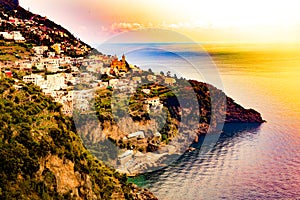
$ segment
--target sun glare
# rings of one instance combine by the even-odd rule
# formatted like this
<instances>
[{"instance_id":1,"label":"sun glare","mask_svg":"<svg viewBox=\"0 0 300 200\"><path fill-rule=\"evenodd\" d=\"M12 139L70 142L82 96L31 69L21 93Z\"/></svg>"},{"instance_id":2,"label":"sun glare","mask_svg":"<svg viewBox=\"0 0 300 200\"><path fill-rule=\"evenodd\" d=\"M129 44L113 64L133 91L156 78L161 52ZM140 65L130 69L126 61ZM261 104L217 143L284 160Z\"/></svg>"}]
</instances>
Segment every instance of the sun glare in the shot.
<instances>
[{"instance_id":1,"label":"sun glare","mask_svg":"<svg viewBox=\"0 0 300 200\"><path fill-rule=\"evenodd\" d=\"M72 28L77 35L81 35L88 40L93 40L103 36L109 35L139 28L154 28L171 29L181 33L190 36L197 41L234 41L254 41L291 42L300 41L299 37L300 31L300 15L298 11L300 1L292 0L279 0L275 1L265 0L195 0L154 0L150 1L146 0L127 0L129 1L115 0L113 4L108 0L88 0L84 2L77 0L76 1L66 0L66 3L62 3L58 0L54 0L50 2L37 3L37 0L23 0L38 12L62 22ZM81 24L77 24L75 19L79 15L71 12L61 12L69 8L68 6L72 1L73 6L80 8L81 12ZM56 5L60 5L59 9L44 9ZM90 37L95 34L94 38Z\"/></svg>"}]
</instances>

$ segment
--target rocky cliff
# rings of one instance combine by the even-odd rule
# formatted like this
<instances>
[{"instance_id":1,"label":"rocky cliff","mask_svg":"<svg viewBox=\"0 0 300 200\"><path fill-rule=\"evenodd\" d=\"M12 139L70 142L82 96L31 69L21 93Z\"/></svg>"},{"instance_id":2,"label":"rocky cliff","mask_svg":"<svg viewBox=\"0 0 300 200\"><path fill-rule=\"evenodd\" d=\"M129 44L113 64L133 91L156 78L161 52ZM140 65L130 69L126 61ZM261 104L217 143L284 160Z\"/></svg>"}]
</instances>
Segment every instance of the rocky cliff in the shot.
<instances>
[{"instance_id":1,"label":"rocky cliff","mask_svg":"<svg viewBox=\"0 0 300 200\"><path fill-rule=\"evenodd\" d=\"M195 146L204 135L211 134L220 133L222 125L228 123L234 124L243 123L248 124L255 123L259 124L264 122L261 114L253 109L247 109L236 103L222 91L211 85L194 80L184 81L177 78L177 84L168 87L158 83L152 83L138 87L134 95L130 94L129 104L123 104L118 98L118 104L113 104L113 93L112 89L106 89L102 88L95 92L95 100L94 104L97 116L89 116L89 114L83 114L75 117L81 136L88 148L99 158L112 164L118 169L131 175L161 168L167 164L169 159L175 159L187 150L191 146ZM145 99L159 98L161 107L144 109L145 105ZM130 136L130 135L139 132L143 132L143 137ZM142 76L148 76L147 72L140 72ZM120 115L129 111L130 116ZM179 99L187 105L181 106ZM122 92L123 97L129 94ZM121 148L124 154L118 153ZM157 79L165 79L158 75ZM149 91L147 94L142 91Z\"/></svg>"},{"instance_id":2,"label":"rocky cliff","mask_svg":"<svg viewBox=\"0 0 300 200\"><path fill-rule=\"evenodd\" d=\"M12 79L0 78L0 158L1 162L0 169L0 199L156 199L150 192L144 189L140 189L133 185L128 183L126 175L120 174L113 169L107 166L90 154L83 145L79 136L77 134L72 119L61 114L60 109L61 105L53 102L51 98L43 95L39 88L19 82L16 82ZM20 86L15 89L16 85Z\"/></svg>"}]
</instances>

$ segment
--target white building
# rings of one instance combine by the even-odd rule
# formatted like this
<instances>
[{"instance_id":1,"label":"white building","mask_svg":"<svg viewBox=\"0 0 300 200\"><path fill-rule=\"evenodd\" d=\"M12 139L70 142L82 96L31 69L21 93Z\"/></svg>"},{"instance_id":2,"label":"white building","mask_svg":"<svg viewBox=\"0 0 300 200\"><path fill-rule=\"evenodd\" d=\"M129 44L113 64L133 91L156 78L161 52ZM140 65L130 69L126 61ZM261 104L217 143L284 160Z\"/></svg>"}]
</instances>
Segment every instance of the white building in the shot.
<instances>
[{"instance_id":1,"label":"white building","mask_svg":"<svg viewBox=\"0 0 300 200\"><path fill-rule=\"evenodd\" d=\"M44 52L48 50L48 46L36 46L34 47L33 48L33 49L37 55L41 55L45 53Z\"/></svg>"},{"instance_id":2,"label":"white building","mask_svg":"<svg viewBox=\"0 0 300 200\"><path fill-rule=\"evenodd\" d=\"M110 79L109 82L109 86L113 87L117 85L119 81L119 79Z\"/></svg>"},{"instance_id":3,"label":"white building","mask_svg":"<svg viewBox=\"0 0 300 200\"><path fill-rule=\"evenodd\" d=\"M128 139L133 138L141 138L141 139L145 138L144 132L142 131L139 131L135 132L130 134L129 133L127 137Z\"/></svg>"},{"instance_id":4,"label":"white building","mask_svg":"<svg viewBox=\"0 0 300 200\"><path fill-rule=\"evenodd\" d=\"M13 40L13 35L9 34L11 33L5 32L0 32L0 36L1 34L3 38L7 40Z\"/></svg>"},{"instance_id":5,"label":"white building","mask_svg":"<svg viewBox=\"0 0 300 200\"><path fill-rule=\"evenodd\" d=\"M55 57L55 52L47 52L47 56L50 57Z\"/></svg>"},{"instance_id":6,"label":"white building","mask_svg":"<svg viewBox=\"0 0 300 200\"><path fill-rule=\"evenodd\" d=\"M142 92L146 94L150 94L151 90L149 89L142 89Z\"/></svg>"},{"instance_id":7,"label":"white building","mask_svg":"<svg viewBox=\"0 0 300 200\"><path fill-rule=\"evenodd\" d=\"M51 59L49 58L45 58L47 59L43 59L40 61L41 63L40 65L47 69L47 71L51 72L55 72L59 71L59 67L61 59L55 58Z\"/></svg>"},{"instance_id":8,"label":"white building","mask_svg":"<svg viewBox=\"0 0 300 200\"><path fill-rule=\"evenodd\" d=\"M126 151L122 154L118 156L118 162L120 165L124 165L132 159L133 154L133 150L128 150Z\"/></svg>"},{"instance_id":9,"label":"white building","mask_svg":"<svg viewBox=\"0 0 300 200\"><path fill-rule=\"evenodd\" d=\"M54 90L66 89L67 87L67 85L65 83L65 78L63 74L55 74L53 75L47 75L47 83L48 87Z\"/></svg>"},{"instance_id":10,"label":"white building","mask_svg":"<svg viewBox=\"0 0 300 200\"><path fill-rule=\"evenodd\" d=\"M20 69L21 70L31 69L33 65L31 61L28 60L28 61L25 60L19 63Z\"/></svg>"},{"instance_id":11,"label":"white building","mask_svg":"<svg viewBox=\"0 0 300 200\"><path fill-rule=\"evenodd\" d=\"M14 31L10 32L0 32L0 35L2 35L4 39L10 40L14 40L18 42L25 41L25 39L20 32L21 31Z\"/></svg>"},{"instance_id":12,"label":"white building","mask_svg":"<svg viewBox=\"0 0 300 200\"><path fill-rule=\"evenodd\" d=\"M146 99L145 103L151 105L152 106L156 106L160 105L160 98L158 97L152 97L154 98L150 98Z\"/></svg>"},{"instance_id":13,"label":"white building","mask_svg":"<svg viewBox=\"0 0 300 200\"><path fill-rule=\"evenodd\" d=\"M20 32L21 31L12 31L13 37L14 40L18 42L26 41L25 40L25 39Z\"/></svg>"},{"instance_id":14,"label":"white building","mask_svg":"<svg viewBox=\"0 0 300 200\"><path fill-rule=\"evenodd\" d=\"M45 80L44 80L43 76L36 74L31 74L23 77L23 81L26 83L34 83L34 84L39 86L43 84Z\"/></svg>"}]
</instances>

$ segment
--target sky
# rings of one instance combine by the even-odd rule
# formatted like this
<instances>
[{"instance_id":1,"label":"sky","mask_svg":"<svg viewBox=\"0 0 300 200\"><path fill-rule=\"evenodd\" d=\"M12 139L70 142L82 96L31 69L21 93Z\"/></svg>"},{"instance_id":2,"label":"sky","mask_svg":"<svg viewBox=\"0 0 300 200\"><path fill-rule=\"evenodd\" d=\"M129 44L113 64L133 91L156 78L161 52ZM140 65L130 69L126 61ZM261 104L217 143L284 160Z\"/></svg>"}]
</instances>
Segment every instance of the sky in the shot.
<instances>
[{"instance_id":1,"label":"sky","mask_svg":"<svg viewBox=\"0 0 300 200\"><path fill-rule=\"evenodd\" d=\"M271 42L300 42L300 12L298 12L300 6L300 2L296 0L208 0L129 0L41 0L20 0L20 5L32 12L45 16L66 28L77 37L90 44L99 44L114 36L128 31L132 31L150 28L169 30L177 32L186 36L197 42L262 42L266 43ZM172 37L164 36L166 42L174 40Z\"/></svg>"}]
</instances>

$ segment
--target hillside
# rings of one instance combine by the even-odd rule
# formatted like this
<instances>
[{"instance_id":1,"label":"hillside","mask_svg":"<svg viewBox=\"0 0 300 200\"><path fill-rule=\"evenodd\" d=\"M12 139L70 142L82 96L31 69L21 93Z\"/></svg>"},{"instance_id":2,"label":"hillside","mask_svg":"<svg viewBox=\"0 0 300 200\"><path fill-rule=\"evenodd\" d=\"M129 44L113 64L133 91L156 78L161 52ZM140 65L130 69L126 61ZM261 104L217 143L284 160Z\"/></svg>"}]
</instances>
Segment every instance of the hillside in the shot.
<instances>
[{"instance_id":1,"label":"hillside","mask_svg":"<svg viewBox=\"0 0 300 200\"><path fill-rule=\"evenodd\" d=\"M16 61L19 59L29 58L33 51L30 48L30 47L25 44L10 43L3 40L0 40L0 61L9 61L11 62Z\"/></svg>"},{"instance_id":2,"label":"hillside","mask_svg":"<svg viewBox=\"0 0 300 200\"><path fill-rule=\"evenodd\" d=\"M1 162L0 169L0 198L3 199L155 199L151 193L145 190L138 189L133 185L127 183L127 177L108 167L91 155L85 148L76 132L71 118L66 117L61 114L60 109L61 105L53 102L51 98L43 95L40 89L33 85L27 85L21 82L17 83L12 79L1 78L0 83L0 108L1 112L0 121L0 157ZM19 89L15 89L16 85L20 85Z\"/></svg>"},{"instance_id":3,"label":"hillside","mask_svg":"<svg viewBox=\"0 0 300 200\"><path fill-rule=\"evenodd\" d=\"M193 80L185 80L184 78L170 77L148 71L131 71L119 79L105 76L101 77L105 82L108 79L119 82L115 86L101 87L85 90L82 85L78 85L78 90L83 92L94 91L91 95L95 98L85 100L91 107L83 112L76 110L73 114L77 128L82 139L87 148L96 156L100 159L111 164L117 169L130 175L134 175L152 170L156 170L166 165L170 161L188 150L201 147L200 143L205 135L219 133L223 132L220 128L223 124L235 126L241 124L258 125L265 122L260 113L252 109L247 109L238 104L231 98L227 96L224 92L209 84ZM141 77L145 84L136 84L135 80ZM172 80L173 84L169 85L164 84L166 80ZM81 96L74 96L75 99L81 99ZM154 82L146 79L155 79Z\"/></svg>"},{"instance_id":4,"label":"hillside","mask_svg":"<svg viewBox=\"0 0 300 200\"><path fill-rule=\"evenodd\" d=\"M197 81L174 78L169 75L156 75L152 72L137 69L128 72L129 64L122 58L127 69L123 72L116 68L112 69L112 63L119 63L118 58L99 54L88 45L76 38L67 30L48 19L25 10L11 2L0 5L0 16L1 20L0 35L0 66L8 78L0 78L0 107L2 115L0 117L0 131L1 159L3 163L0 172L0 199L71 199L156 199L149 191L140 189L127 183L127 177L102 163L106 161L114 166L122 151L118 151L117 146L123 149L138 152L141 159L148 153L170 147L169 143L179 148L179 153L186 150L187 145L197 141L197 136L209 133L208 130L217 131L217 123L222 122L262 123L263 119L259 113L252 109L246 109L237 104L220 90L210 85ZM124 117L128 110L122 99L125 92L120 92L121 96L116 103L112 102L112 95L115 88L111 85L111 81L120 82L133 87L134 79L144 79L153 77L158 82L143 85L136 89L129 99L129 117ZM93 90L97 88L95 102L89 102L84 95L79 103L73 102L73 91L77 89L89 89ZM97 124L89 124L87 113L96 114L101 127L106 133L100 137ZM216 117L212 117L211 93L217 97L225 97L225 103L219 98L214 99ZM126 133L116 123L112 105L126 128ZM80 122L87 122L89 128L77 126L77 133L73 120L77 117ZM26 84L20 81L26 75L25 81L31 82L33 76L34 83L40 86L43 90L32 84ZM132 119L138 126L134 128L126 125ZM178 98L189 104L183 108L179 105ZM84 58L92 51L96 60ZM85 109L91 103L93 109L90 113ZM153 165L146 162L142 165L140 169ZM84 135L79 136L81 128L86 129ZM78 76L83 78L82 84L77 83ZM53 96L44 96L43 92ZM130 133L139 132L139 136ZM168 80L169 86L163 85ZM128 78L122 80L124 74ZM153 129L142 128L147 126ZM195 131L192 127L198 127ZM104 86L99 90L100 85ZM183 118L183 114L188 117ZM136 166L134 162L129 161ZM103 161L98 160L94 156Z\"/></svg>"},{"instance_id":5,"label":"hillside","mask_svg":"<svg viewBox=\"0 0 300 200\"><path fill-rule=\"evenodd\" d=\"M224 123L263 123L264 121L259 113L252 109L245 109L231 98L226 96L224 92L208 84L192 80L187 81L182 79L176 79L176 84L168 87L158 80L163 80L167 77L156 75L157 82L148 84L138 87L133 95L125 91L120 92L118 96L111 96L119 89L101 89L96 92L95 105L95 109L103 130L109 131L107 137L123 149L133 149L142 152L156 151L162 146L169 143L173 138L183 133L198 134L207 134L209 128L217 132L217 124ZM120 128L116 119L123 120L124 125L128 123L132 120L139 124L139 128L129 126ZM128 133L132 133L143 129L144 138L135 137L128 138ZM153 76L155 75L143 70L139 76ZM147 103L148 99L157 99L156 105ZM182 107L179 102L179 98L183 102L190 103ZM130 80L135 74L128 74L126 79ZM126 95L131 95L128 105L126 102ZM160 137L155 136L155 131L160 133ZM214 109L214 120L212 120L212 109ZM215 99L213 101L210 94L214 94ZM117 99L117 103L113 103L113 98ZM128 111L130 115L130 120L126 115ZM212 100L216 106L212 107ZM163 113L167 113L165 118ZM142 91L148 91L147 93Z\"/></svg>"},{"instance_id":6,"label":"hillside","mask_svg":"<svg viewBox=\"0 0 300 200\"><path fill-rule=\"evenodd\" d=\"M1 21L0 32L7 32L7 33L19 31L25 40L19 42L24 43L31 45L44 46L52 47L55 43L60 45L60 51L67 56L77 57L80 56L86 56L92 49L91 47L74 36L66 29L50 20L45 16L43 17L39 15L30 12L26 10L19 6L14 6L9 10L6 1L0 1L0 15Z\"/></svg>"}]
</instances>

